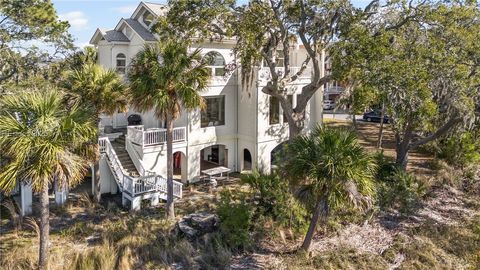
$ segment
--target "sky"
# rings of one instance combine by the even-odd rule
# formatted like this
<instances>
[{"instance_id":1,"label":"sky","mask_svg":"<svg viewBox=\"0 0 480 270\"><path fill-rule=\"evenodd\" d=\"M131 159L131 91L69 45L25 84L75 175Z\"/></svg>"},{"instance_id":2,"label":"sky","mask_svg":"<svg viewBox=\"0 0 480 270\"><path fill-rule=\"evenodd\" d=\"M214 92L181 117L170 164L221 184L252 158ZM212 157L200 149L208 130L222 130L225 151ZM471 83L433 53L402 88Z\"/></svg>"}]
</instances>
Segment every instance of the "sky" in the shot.
<instances>
[{"instance_id":1,"label":"sky","mask_svg":"<svg viewBox=\"0 0 480 270\"><path fill-rule=\"evenodd\" d=\"M89 44L89 41L97 28L113 29L122 17L126 18L130 17L133 12L140 2L140 0L53 0L54 7L55 7L60 18L69 22L71 26L69 32L74 36L76 45L81 48ZM370 0L352 0L353 4L360 7L366 5ZM165 4L168 0L149 0L148 2L162 3ZM242 0L239 3L247 0Z\"/></svg>"}]
</instances>

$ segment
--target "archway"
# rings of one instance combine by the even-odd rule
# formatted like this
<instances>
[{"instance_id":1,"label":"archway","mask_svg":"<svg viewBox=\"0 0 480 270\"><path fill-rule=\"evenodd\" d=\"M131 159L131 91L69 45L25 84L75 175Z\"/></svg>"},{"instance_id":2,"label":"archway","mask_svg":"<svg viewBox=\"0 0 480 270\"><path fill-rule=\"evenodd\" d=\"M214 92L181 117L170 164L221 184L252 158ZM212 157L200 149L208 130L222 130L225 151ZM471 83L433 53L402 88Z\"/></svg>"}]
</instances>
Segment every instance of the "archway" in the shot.
<instances>
[{"instance_id":1,"label":"archway","mask_svg":"<svg viewBox=\"0 0 480 270\"><path fill-rule=\"evenodd\" d=\"M243 152L243 170L248 171L248 170L252 170L252 157L249 150L248 149L244 149Z\"/></svg>"},{"instance_id":2,"label":"archway","mask_svg":"<svg viewBox=\"0 0 480 270\"><path fill-rule=\"evenodd\" d=\"M173 154L173 159L174 179L177 180L181 180L182 182L186 182L187 180L187 160L185 154L182 152L178 151L174 153Z\"/></svg>"},{"instance_id":3,"label":"archway","mask_svg":"<svg viewBox=\"0 0 480 270\"><path fill-rule=\"evenodd\" d=\"M200 165L201 171L204 170L213 168L221 166L228 167L228 150L225 145L217 144L215 145L210 146L203 148L200 152L200 161L201 161Z\"/></svg>"}]
</instances>

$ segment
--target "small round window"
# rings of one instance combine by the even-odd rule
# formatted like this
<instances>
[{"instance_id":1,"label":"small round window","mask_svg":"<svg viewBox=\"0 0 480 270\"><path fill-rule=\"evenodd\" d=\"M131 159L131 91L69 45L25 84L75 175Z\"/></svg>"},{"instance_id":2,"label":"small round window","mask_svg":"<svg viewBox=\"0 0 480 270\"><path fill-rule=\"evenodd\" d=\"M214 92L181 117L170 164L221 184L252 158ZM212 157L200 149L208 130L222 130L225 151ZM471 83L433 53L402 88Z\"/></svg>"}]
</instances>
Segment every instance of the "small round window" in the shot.
<instances>
[{"instance_id":1,"label":"small round window","mask_svg":"<svg viewBox=\"0 0 480 270\"><path fill-rule=\"evenodd\" d=\"M214 76L224 76L225 74L225 60L222 55L218 52L214 51L209 51L204 57L205 60L207 64L207 67L211 68L213 77Z\"/></svg>"}]
</instances>

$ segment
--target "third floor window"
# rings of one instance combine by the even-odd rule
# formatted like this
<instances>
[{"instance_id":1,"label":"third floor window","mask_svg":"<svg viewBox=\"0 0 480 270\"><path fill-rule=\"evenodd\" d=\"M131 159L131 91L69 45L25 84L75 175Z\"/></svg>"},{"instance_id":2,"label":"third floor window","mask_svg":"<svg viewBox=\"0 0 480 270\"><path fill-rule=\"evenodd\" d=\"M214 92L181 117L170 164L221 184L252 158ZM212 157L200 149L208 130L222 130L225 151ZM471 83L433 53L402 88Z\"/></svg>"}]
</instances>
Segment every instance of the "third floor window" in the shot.
<instances>
[{"instance_id":1,"label":"third floor window","mask_svg":"<svg viewBox=\"0 0 480 270\"><path fill-rule=\"evenodd\" d=\"M222 55L218 52L214 51L209 51L204 57L205 60L207 64L207 67L211 69L212 70L211 72L212 76L224 76L225 74L225 60Z\"/></svg>"}]
</instances>

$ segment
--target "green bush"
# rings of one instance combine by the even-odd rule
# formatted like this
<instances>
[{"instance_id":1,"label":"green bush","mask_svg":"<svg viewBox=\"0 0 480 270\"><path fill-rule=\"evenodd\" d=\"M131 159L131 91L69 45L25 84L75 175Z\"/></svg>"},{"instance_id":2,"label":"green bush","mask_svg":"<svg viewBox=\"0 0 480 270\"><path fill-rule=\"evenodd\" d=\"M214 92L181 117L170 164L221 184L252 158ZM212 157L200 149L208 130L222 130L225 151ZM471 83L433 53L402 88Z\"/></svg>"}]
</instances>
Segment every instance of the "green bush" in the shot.
<instances>
[{"instance_id":1,"label":"green bush","mask_svg":"<svg viewBox=\"0 0 480 270\"><path fill-rule=\"evenodd\" d=\"M277 174L262 174L258 172L253 172L252 174L244 175L242 177L242 181L250 186L254 194L255 207L255 211L258 216L270 217L276 223L281 226L302 230L308 225L308 219L306 210L298 201L289 190L289 184L287 180L283 179Z\"/></svg>"},{"instance_id":2,"label":"green bush","mask_svg":"<svg viewBox=\"0 0 480 270\"><path fill-rule=\"evenodd\" d=\"M377 166L376 179L382 181L388 180L391 176L395 173L396 167L394 159L385 155L384 154L383 150L382 150L375 153L374 156L375 163Z\"/></svg>"},{"instance_id":3,"label":"green bush","mask_svg":"<svg viewBox=\"0 0 480 270\"><path fill-rule=\"evenodd\" d=\"M415 177L415 175L404 170L400 169L395 169L393 174L380 184L378 198L379 205L383 208L395 208L402 212L408 213L415 209L419 205L420 199L426 194L426 188L424 184Z\"/></svg>"},{"instance_id":4,"label":"green bush","mask_svg":"<svg viewBox=\"0 0 480 270\"><path fill-rule=\"evenodd\" d=\"M455 134L443 140L439 141L438 148L438 157L446 160L449 164L461 166L471 164L480 163L480 136L474 131L467 131L460 134Z\"/></svg>"},{"instance_id":5,"label":"green bush","mask_svg":"<svg viewBox=\"0 0 480 270\"><path fill-rule=\"evenodd\" d=\"M222 234L225 245L233 250L243 250L247 249L251 246L250 229L252 226L253 208L247 201L247 197L244 193L235 194L230 191L225 191L221 193L221 198L217 208L217 212L220 219L220 230Z\"/></svg>"}]
</instances>

